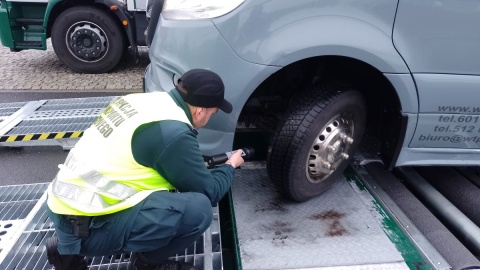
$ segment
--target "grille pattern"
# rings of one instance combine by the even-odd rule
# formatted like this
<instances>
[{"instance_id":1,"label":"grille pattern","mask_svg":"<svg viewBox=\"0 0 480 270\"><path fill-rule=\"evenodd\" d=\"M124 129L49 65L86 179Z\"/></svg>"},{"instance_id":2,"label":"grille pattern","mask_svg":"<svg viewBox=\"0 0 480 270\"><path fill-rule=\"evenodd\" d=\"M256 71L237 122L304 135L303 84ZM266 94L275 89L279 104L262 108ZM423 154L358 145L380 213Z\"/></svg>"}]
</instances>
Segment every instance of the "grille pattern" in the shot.
<instances>
[{"instance_id":1,"label":"grille pattern","mask_svg":"<svg viewBox=\"0 0 480 270\"><path fill-rule=\"evenodd\" d=\"M33 184L31 185L17 185L0 187L0 254L2 254L3 250L9 247L10 241L21 226L22 222L27 217L43 194L48 184Z\"/></svg>"},{"instance_id":2,"label":"grille pattern","mask_svg":"<svg viewBox=\"0 0 480 270\"><path fill-rule=\"evenodd\" d=\"M0 103L0 123L16 112L26 104L28 102L17 102L13 103Z\"/></svg>"},{"instance_id":3,"label":"grille pattern","mask_svg":"<svg viewBox=\"0 0 480 270\"><path fill-rule=\"evenodd\" d=\"M112 101L116 100L118 96L106 97L82 98L49 100L37 109L16 126L4 134L6 135L17 135L34 134L51 133L84 131Z\"/></svg>"},{"instance_id":4,"label":"grille pattern","mask_svg":"<svg viewBox=\"0 0 480 270\"><path fill-rule=\"evenodd\" d=\"M0 204L1 208L0 235L4 232L3 225L13 229L11 234L7 233L3 237L10 235L6 247L0 250L0 269L7 270L27 269L32 270L50 270L54 268L47 262L45 240L55 234L53 224L48 218L45 191L49 183L36 185L7 186L0 188ZM222 269L222 259L218 207L213 208L214 215L212 224L199 240L194 243L181 254L170 259L184 261L194 264L198 270L215 270ZM133 269L129 264L130 254L122 254L113 256L101 256L88 258L90 270L124 270Z\"/></svg>"},{"instance_id":5,"label":"grille pattern","mask_svg":"<svg viewBox=\"0 0 480 270\"><path fill-rule=\"evenodd\" d=\"M0 103L0 117L10 116L21 108L26 104L29 102L15 102L13 103Z\"/></svg>"},{"instance_id":6,"label":"grille pattern","mask_svg":"<svg viewBox=\"0 0 480 270\"><path fill-rule=\"evenodd\" d=\"M33 120L29 119L23 121L18 125L4 135L17 135L32 134L49 133L68 132L83 131L89 127L92 123L98 116L87 116L85 117L65 118L61 118L53 119L55 118Z\"/></svg>"},{"instance_id":7,"label":"grille pattern","mask_svg":"<svg viewBox=\"0 0 480 270\"><path fill-rule=\"evenodd\" d=\"M48 186L47 182L42 184L21 185L5 186L0 187L0 221L24 219L32 209L33 207L41 197Z\"/></svg>"}]
</instances>

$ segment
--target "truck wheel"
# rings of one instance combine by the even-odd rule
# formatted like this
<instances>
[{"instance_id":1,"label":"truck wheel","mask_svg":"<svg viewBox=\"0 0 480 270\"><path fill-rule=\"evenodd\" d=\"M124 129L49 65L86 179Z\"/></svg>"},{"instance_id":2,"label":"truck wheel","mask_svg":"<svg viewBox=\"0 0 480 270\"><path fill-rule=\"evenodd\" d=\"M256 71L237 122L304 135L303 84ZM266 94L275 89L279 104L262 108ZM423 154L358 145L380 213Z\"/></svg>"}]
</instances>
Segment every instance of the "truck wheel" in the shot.
<instances>
[{"instance_id":1,"label":"truck wheel","mask_svg":"<svg viewBox=\"0 0 480 270\"><path fill-rule=\"evenodd\" d=\"M317 84L308 89L293 100L283 119L279 124L268 149L267 162L267 167L270 178L278 185L286 196L297 201L305 201L326 191L336 180L341 178L344 170L357 147L365 129L366 117L366 106L362 95L354 89L341 83L330 83L328 84Z\"/></svg>"},{"instance_id":2,"label":"truck wheel","mask_svg":"<svg viewBox=\"0 0 480 270\"><path fill-rule=\"evenodd\" d=\"M123 54L125 43L122 30L114 20L104 11L96 8L84 6L77 7L69 9L60 14L53 26L51 33L52 44L55 52L59 59L72 70L83 73L103 73L112 70L119 62Z\"/></svg>"}]
</instances>

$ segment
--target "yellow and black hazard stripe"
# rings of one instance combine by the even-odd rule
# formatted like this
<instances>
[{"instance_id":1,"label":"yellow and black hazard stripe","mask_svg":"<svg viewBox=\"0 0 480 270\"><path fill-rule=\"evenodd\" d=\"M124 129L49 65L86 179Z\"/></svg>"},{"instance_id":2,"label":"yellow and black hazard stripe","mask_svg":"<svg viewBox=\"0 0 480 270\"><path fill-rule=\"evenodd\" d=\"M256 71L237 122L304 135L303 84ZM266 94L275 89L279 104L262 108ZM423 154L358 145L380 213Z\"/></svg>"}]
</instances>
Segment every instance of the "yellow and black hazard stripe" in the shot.
<instances>
[{"instance_id":1,"label":"yellow and black hazard stripe","mask_svg":"<svg viewBox=\"0 0 480 270\"><path fill-rule=\"evenodd\" d=\"M0 139L0 143L5 142L31 141L36 140L58 139L78 138L82 136L83 135L83 131L76 131L74 132L69 132L47 133L32 134L16 135L9 135L1 136Z\"/></svg>"}]
</instances>

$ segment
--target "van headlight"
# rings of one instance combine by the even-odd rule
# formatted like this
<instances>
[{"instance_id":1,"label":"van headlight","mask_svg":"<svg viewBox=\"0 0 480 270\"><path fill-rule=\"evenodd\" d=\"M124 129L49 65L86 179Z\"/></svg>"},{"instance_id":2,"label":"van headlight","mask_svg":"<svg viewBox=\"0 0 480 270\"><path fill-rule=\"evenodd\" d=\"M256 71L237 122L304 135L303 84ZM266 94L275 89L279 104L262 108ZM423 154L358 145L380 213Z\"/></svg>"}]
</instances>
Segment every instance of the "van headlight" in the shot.
<instances>
[{"instance_id":1,"label":"van headlight","mask_svg":"<svg viewBox=\"0 0 480 270\"><path fill-rule=\"evenodd\" d=\"M206 19L218 17L222 16L232 11L242 4L246 0L165 0L164 5L162 12L163 17L168 20L183 20Z\"/></svg>"}]
</instances>

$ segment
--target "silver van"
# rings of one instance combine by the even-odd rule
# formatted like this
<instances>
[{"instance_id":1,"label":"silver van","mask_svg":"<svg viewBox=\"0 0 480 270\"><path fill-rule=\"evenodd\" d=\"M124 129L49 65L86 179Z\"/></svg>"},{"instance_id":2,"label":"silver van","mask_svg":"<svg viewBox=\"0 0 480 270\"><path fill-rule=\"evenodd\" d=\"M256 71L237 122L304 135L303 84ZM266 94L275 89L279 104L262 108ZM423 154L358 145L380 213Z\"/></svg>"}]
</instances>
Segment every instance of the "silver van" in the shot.
<instances>
[{"instance_id":1,"label":"silver van","mask_svg":"<svg viewBox=\"0 0 480 270\"><path fill-rule=\"evenodd\" d=\"M227 98L234 106L232 114L217 113L199 135L202 150L205 156L231 150L236 132L240 129L262 130L269 134L267 165L270 178L291 198L298 201L304 201L325 191L339 178L359 147L370 145L389 169L399 166L430 165L480 165L480 33L477 28L480 23L480 2L464 0L218 0L165 0L163 9L150 50L151 63L145 73L145 91L168 91L174 88L174 83L181 74L192 68L207 68L219 74L225 82Z\"/></svg>"}]
</instances>

